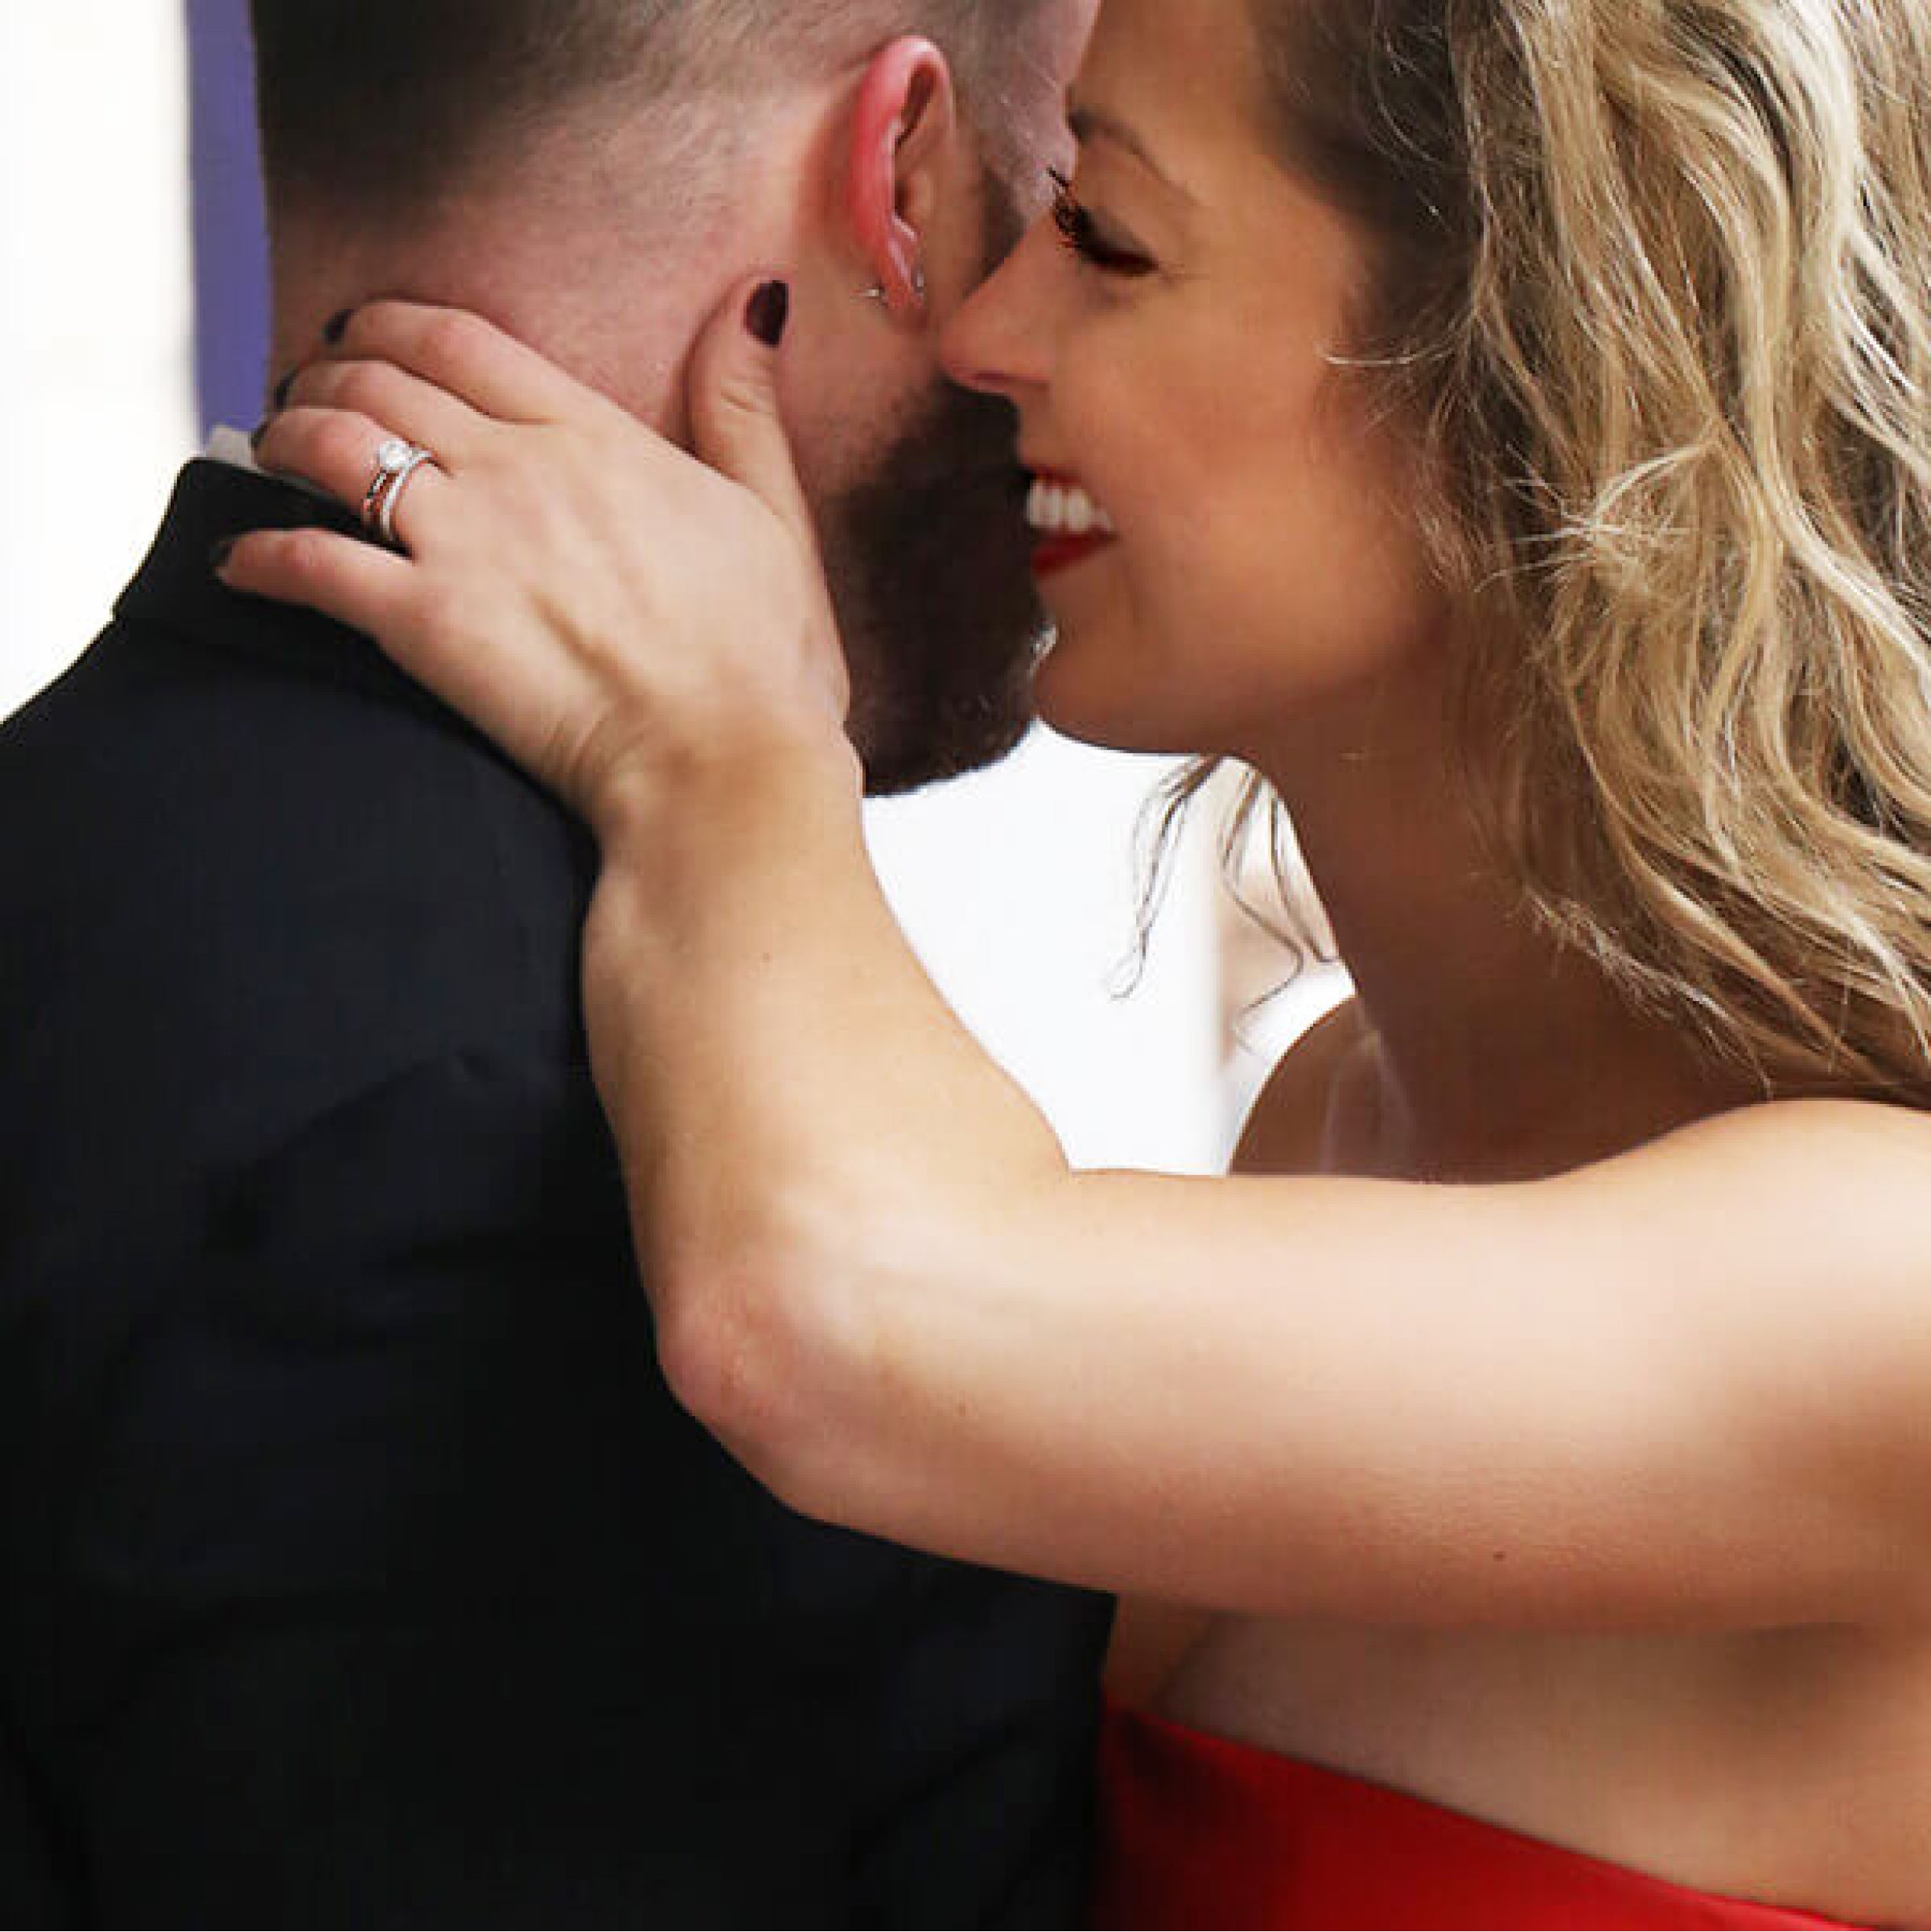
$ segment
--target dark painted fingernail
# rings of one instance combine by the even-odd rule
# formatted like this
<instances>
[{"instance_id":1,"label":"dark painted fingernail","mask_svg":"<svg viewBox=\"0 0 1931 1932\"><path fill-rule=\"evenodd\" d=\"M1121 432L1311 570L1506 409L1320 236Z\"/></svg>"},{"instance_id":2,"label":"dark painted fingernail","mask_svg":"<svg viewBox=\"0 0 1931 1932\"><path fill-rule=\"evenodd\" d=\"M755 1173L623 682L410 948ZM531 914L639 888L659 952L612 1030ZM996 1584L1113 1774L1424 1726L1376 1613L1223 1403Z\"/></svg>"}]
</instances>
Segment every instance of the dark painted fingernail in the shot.
<instances>
[{"instance_id":1,"label":"dark painted fingernail","mask_svg":"<svg viewBox=\"0 0 1931 1932\"><path fill-rule=\"evenodd\" d=\"M791 296L787 283L775 279L762 284L751 297L745 314L745 324L751 334L769 348L776 348L782 342L788 324Z\"/></svg>"},{"instance_id":2,"label":"dark painted fingernail","mask_svg":"<svg viewBox=\"0 0 1931 1932\"><path fill-rule=\"evenodd\" d=\"M286 407L298 371L291 370L277 383L272 394L273 407L278 411Z\"/></svg>"},{"instance_id":3,"label":"dark painted fingernail","mask_svg":"<svg viewBox=\"0 0 1931 1932\"><path fill-rule=\"evenodd\" d=\"M323 326L322 335L324 341L332 346L339 344L344 337L355 311L352 307L341 310L329 318Z\"/></svg>"},{"instance_id":4,"label":"dark painted fingernail","mask_svg":"<svg viewBox=\"0 0 1931 1932\"><path fill-rule=\"evenodd\" d=\"M210 552L210 563L212 569L219 572L228 561L234 551L238 539L229 538L218 542Z\"/></svg>"}]
</instances>

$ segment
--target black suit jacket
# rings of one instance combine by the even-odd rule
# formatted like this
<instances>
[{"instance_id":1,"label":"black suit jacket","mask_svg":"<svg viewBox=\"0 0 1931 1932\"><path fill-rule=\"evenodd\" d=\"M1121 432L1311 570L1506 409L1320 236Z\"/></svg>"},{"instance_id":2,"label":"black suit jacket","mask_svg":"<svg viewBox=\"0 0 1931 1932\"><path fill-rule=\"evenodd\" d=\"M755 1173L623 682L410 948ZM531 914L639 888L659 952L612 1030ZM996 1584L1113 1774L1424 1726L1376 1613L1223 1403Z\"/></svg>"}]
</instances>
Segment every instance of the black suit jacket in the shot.
<instances>
[{"instance_id":1,"label":"black suit jacket","mask_svg":"<svg viewBox=\"0 0 1931 1932\"><path fill-rule=\"evenodd\" d=\"M0 1887L12 1920L126 1923L1068 1924L1081 1913L1102 1604L1069 1592L940 1562L802 1521L771 1501L676 1407L658 1375L614 1157L585 1069L575 975L593 855L561 811L360 639L320 620L234 598L209 574L210 546L230 532L324 513L282 485L205 462L186 471L156 548L91 653L0 734Z\"/></svg>"}]
</instances>

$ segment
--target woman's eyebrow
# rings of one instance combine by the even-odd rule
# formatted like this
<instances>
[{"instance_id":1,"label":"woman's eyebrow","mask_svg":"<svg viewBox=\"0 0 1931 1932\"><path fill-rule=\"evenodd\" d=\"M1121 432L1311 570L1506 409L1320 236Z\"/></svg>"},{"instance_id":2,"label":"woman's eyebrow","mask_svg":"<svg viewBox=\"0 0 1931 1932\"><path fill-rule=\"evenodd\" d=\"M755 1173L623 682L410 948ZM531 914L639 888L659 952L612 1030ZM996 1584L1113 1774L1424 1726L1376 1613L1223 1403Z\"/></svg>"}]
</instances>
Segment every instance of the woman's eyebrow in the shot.
<instances>
[{"instance_id":1,"label":"woman's eyebrow","mask_svg":"<svg viewBox=\"0 0 1931 1932\"><path fill-rule=\"evenodd\" d=\"M1068 126L1082 145L1100 140L1108 141L1127 151L1170 190L1187 201L1197 204L1197 200L1157 159L1148 145L1130 124L1105 110L1083 102L1069 100L1067 114Z\"/></svg>"}]
</instances>

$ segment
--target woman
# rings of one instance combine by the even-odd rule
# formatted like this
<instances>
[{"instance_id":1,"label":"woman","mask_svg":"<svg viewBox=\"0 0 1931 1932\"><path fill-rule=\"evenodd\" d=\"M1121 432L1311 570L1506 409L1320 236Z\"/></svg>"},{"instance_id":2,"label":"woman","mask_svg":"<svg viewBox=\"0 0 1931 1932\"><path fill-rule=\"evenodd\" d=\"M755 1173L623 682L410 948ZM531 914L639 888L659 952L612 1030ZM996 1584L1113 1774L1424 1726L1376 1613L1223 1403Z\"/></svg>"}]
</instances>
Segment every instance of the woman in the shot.
<instances>
[{"instance_id":1,"label":"woman","mask_svg":"<svg viewBox=\"0 0 1931 1932\"><path fill-rule=\"evenodd\" d=\"M706 470L484 326L392 304L362 311L263 439L263 461L359 501L385 432L437 451L395 507L408 557L322 536L251 538L223 568L236 589L302 599L370 631L583 813L605 856L587 940L585 1001L602 1091L624 1150L664 1362L682 1397L787 1502L867 1532L1127 1594L1101 1915L1146 1923L1767 1924L1931 1916L1931 1453L1925 1044L1931 1023L1931 141L1922 133L1931 20L1897 0L1109 0L1074 97L1078 180L956 326L953 374L1016 403L1057 645L1038 679L1047 719L1090 739L1244 760L1290 813L1362 998L1289 1056L1258 1106L1233 1181L1070 1174L1046 1126L958 1028L906 951L865 861L839 652L771 396L780 293L741 291L696 357L692 410Z\"/></svg>"}]
</instances>

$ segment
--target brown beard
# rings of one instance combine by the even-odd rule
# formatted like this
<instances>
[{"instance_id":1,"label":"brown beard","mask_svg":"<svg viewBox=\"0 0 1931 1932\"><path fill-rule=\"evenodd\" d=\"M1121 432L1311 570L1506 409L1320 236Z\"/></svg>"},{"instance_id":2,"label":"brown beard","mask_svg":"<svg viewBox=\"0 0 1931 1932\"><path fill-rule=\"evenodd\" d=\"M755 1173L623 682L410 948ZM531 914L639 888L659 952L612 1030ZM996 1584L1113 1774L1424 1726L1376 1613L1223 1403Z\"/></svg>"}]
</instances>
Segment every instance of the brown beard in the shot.
<instances>
[{"instance_id":1,"label":"brown beard","mask_svg":"<svg viewBox=\"0 0 1931 1932\"><path fill-rule=\"evenodd\" d=\"M1047 624L1032 579L1014 411L1006 402L940 381L919 417L895 439L868 478L843 495L822 521L826 561L843 629L855 696L849 727L874 797L899 796L997 763L1023 739L1032 720L1032 675ZM1023 226L1010 193L989 171L985 178L988 272L1015 245Z\"/></svg>"}]
</instances>

